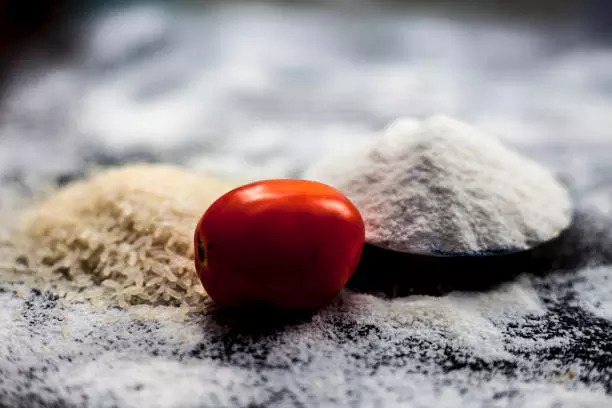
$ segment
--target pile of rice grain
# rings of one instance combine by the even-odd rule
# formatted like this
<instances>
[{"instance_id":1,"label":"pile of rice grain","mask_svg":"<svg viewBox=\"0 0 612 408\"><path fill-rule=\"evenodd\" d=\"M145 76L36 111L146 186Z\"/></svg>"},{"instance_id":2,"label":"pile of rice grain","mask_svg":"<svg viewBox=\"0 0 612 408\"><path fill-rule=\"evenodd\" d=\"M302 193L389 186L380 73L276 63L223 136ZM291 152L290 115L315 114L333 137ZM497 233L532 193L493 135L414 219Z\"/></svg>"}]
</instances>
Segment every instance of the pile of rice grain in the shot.
<instances>
[{"instance_id":1,"label":"pile of rice grain","mask_svg":"<svg viewBox=\"0 0 612 408\"><path fill-rule=\"evenodd\" d=\"M20 229L25 239L26 249L20 258L24 271L29 271L43 289L59 292L68 300L85 300L100 301L125 307L129 304L168 305L200 305L206 296L195 272L193 262L193 232L199 217L216 198L230 189L230 185L170 165L130 165L102 173L88 180L73 183L60 190L35 207L26 211L20 221Z\"/></svg>"}]
</instances>

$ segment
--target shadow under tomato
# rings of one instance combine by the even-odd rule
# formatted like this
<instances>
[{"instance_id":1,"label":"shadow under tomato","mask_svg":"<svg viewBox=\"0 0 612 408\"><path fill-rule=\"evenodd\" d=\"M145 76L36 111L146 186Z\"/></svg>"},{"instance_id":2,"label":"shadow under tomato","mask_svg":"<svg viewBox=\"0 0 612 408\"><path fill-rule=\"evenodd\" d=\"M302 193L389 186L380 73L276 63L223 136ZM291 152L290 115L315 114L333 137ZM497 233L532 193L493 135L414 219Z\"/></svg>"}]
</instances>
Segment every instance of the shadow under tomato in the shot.
<instances>
[{"instance_id":1,"label":"shadow under tomato","mask_svg":"<svg viewBox=\"0 0 612 408\"><path fill-rule=\"evenodd\" d=\"M207 313L212 320L218 325L232 328L232 330L237 330L244 334L259 335L263 335L275 332L284 327L302 324L310 321L317 310L302 311L302 310L281 310L268 306L257 304L247 305L240 307L219 307L212 304L208 309Z\"/></svg>"},{"instance_id":2,"label":"shadow under tomato","mask_svg":"<svg viewBox=\"0 0 612 408\"><path fill-rule=\"evenodd\" d=\"M358 268L346 287L354 290L369 293L381 293L391 297L405 296L413 294L442 295L454 290L473 291L486 290L515 278L523 272L539 276L556 271L569 271L581 266L592 264L612 263L612 219L585 213L577 213L571 225L555 239L527 251L502 255L484 256L465 256L439 257L401 253L366 244Z\"/></svg>"}]
</instances>

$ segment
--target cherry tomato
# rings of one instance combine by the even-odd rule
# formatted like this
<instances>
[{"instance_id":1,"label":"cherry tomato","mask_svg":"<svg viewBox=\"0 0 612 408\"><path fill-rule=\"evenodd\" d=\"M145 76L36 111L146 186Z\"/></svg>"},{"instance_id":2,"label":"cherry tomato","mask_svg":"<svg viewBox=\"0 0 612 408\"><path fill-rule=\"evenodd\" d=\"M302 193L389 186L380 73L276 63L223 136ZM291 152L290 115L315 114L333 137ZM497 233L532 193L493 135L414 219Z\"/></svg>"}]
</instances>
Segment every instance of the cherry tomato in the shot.
<instances>
[{"instance_id":1,"label":"cherry tomato","mask_svg":"<svg viewBox=\"0 0 612 408\"><path fill-rule=\"evenodd\" d=\"M197 271L204 287L213 300L221 306L239 306L247 304L260 304L287 309L313 309L327 302L341 291L353 273L359 261L365 238L365 227L360 214L354 205L341 193L329 186L317 182L302 180L265 180L246 185L228 192L211 205L199 221L195 233L195 262Z\"/></svg>"}]
</instances>

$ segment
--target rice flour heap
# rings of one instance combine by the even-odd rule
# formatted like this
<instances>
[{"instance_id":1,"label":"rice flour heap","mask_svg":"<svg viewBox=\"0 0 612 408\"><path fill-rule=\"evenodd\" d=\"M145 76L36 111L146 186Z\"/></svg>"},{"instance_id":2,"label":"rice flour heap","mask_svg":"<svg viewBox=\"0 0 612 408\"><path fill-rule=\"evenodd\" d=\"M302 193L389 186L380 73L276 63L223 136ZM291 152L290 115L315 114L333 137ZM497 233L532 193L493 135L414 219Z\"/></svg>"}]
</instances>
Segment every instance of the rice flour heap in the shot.
<instances>
[{"instance_id":1,"label":"rice flour heap","mask_svg":"<svg viewBox=\"0 0 612 408\"><path fill-rule=\"evenodd\" d=\"M459 121L443 116L435 116L422 121L402 119L391 124L380 137L345 157L337 157L319 164L307 171L306 178L322 181L337 188L348 196L361 211L365 221L367 242L389 249L405 252L445 254L468 254L527 249L533 245L553 238L571 222L571 202L567 191L546 168L508 148L495 138Z\"/></svg>"}]
</instances>

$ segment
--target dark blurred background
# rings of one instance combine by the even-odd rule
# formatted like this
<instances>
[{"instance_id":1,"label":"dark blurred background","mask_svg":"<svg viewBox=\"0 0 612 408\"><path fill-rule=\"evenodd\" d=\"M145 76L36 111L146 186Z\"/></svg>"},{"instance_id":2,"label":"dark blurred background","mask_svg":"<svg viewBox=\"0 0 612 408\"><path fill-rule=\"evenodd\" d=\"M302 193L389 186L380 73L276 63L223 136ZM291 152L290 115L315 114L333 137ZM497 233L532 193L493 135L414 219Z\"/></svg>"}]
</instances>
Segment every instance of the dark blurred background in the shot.
<instances>
[{"instance_id":1,"label":"dark blurred background","mask_svg":"<svg viewBox=\"0 0 612 408\"><path fill-rule=\"evenodd\" d=\"M612 7L607 0L473 1L378 1L358 0L261 2L219 1L131 2L126 1L0 0L0 174L3 180L22 180L33 174L64 180L79 176L87 166L116 164L135 160L175 162L225 177L296 176L317 157L344 149L367 138L399 116L425 117L440 112L472 122L520 148L537 155L537 149L547 149L541 159L555 167L568 168L568 177L590 177L572 157L581 149L591 155L608 154L597 147L612 141Z\"/></svg>"},{"instance_id":2,"label":"dark blurred background","mask_svg":"<svg viewBox=\"0 0 612 408\"><path fill-rule=\"evenodd\" d=\"M589 33L604 38L612 33L612 6L608 0L541 0L537 1L519 0L515 1L499 0L472 0L468 1L436 0L358 0L354 1L344 0L288 0L284 1L271 1L258 3L299 7L310 6L343 8L347 11L369 11L373 8L395 9L401 12L420 11L426 10L447 13L461 13L473 15L530 20L534 24L541 22L549 23L555 21L579 25ZM102 1L88 0L79 1L63 0L1 0L0 5L0 22L1 46L4 53L23 45L25 41L52 36L56 38L66 34L57 31L82 18L105 8L127 6L143 2L119 0ZM157 2L163 4L172 3L176 5L208 7L215 1L182 0L184 1ZM256 1L219 0L221 4L252 4Z\"/></svg>"}]
</instances>

